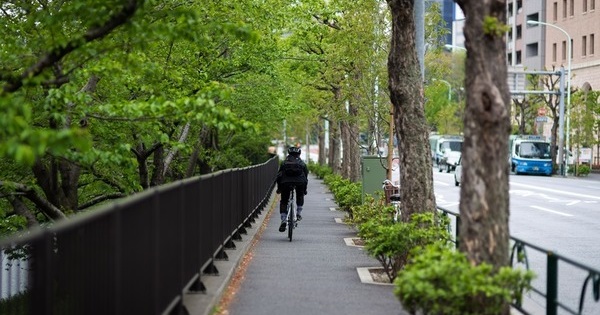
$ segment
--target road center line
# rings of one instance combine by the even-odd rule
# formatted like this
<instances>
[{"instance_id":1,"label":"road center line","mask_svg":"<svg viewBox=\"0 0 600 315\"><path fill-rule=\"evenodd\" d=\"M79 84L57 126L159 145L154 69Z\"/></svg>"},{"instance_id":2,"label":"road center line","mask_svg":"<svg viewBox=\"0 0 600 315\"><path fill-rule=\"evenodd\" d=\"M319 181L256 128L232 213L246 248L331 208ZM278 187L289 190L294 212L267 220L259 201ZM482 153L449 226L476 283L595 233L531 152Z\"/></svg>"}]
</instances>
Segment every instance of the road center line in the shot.
<instances>
[{"instance_id":1,"label":"road center line","mask_svg":"<svg viewBox=\"0 0 600 315\"><path fill-rule=\"evenodd\" d=\"M543 207L535 206L529 206L531 207L539 210L548 212L560 215L569 217L574 216L569 214L568 214L552 210Z\"/></svg>"},{"instance_id":2,"label":"road center line","mask_svg":"<svg viewBox=\"0 0 600 315\"><path fill-rule=\"evenodd\" d=\"M509 186L520 186L538 190L551 192L560 194L573 196L590 199L600 200L600 196L596 196L583 194L576 193L553 189L547 188L543 188L539 186L536 186L523 184L511 182Z\"/></svg>"}]
</instances>

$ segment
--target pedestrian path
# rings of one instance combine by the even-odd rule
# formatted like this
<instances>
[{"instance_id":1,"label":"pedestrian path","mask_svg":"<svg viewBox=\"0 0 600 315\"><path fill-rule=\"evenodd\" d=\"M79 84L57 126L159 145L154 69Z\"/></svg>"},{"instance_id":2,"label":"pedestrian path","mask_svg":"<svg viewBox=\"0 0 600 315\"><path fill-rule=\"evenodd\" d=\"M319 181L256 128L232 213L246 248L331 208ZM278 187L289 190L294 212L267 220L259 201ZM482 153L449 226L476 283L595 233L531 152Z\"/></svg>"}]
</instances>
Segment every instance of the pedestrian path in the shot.
<instances>
[{"instance_id":1,"label":"pedestrian path","mask_svg":"<svg viewBox=\"0 0 600 315\"><path fill-rule=\"evenodd\" d=\"M356 268L365 267L380 267L379 263L361 248L346 245L343 239L356 237L356 231L345 224L339 222L344 215L343 211L331 211L336 207L331 194L321 180L311 177L303 211L303 219L294 233L293 242L288 242L287 233L278 232L279 223L278 198L274 200L275 204L270 216L265 219L265 228L249 251L251 258L245 267L245 272L236 291L233 295L225 313L233 315L254 314L332 314L348 315L355 314L407 314L393 293L393 285L372 284L362 283Z\"/></svg>"}]
</instances>

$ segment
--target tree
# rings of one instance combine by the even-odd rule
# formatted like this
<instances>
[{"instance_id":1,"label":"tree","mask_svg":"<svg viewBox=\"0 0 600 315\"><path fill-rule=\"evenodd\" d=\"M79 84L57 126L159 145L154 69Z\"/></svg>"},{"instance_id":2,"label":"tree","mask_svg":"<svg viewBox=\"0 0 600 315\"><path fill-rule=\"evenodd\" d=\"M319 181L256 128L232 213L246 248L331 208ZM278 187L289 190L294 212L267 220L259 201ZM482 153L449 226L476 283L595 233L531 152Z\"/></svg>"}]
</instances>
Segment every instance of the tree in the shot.
<instances>
[{"instance_id":1,"label":"tree","mask_svg":"<svg viewBox=\"0 0 600 315\"><path fill-rule=\"evenodd\" d=\"M585 147L589 148L598 143L594 139L594 132L597 128L598 122L597 114L600 110L598 101L600 96L600 92L590 90L582 89L577 91L572 95L571 122L571 132L572 136L570 149L575 159L575 174L577 177L579 170L579 159L580 149Z\"/></svg>"},{"instance_id":2,"label":"tree","mask_svg":"<svg viewBox=\"0 0 600 315\"><path fill-rule=\"evenodd\" d=\"M414 0L386 0L391 12L392 33L390 49L388 59L388 81L391 101L394 107L394 117L397 137L399 141L398 147L400 162L400 178L401 186L400 191L403 210L402 219L407 221L413 213L435 211L435 198L433 188L433 179L431 155L429 147L429 132L424 112L423 81L416 49L415 40Z\"/></svg>"},{"instance_id":3,"label":"tree","mask_svg":"<svg viewBox=\"0 0 600 315\"><path fill-rule=\"evenodd\" d=\"M104 201L125 196L148 187L218 169L244 166L264 161L275 120L280 117L278 103L269 101L285 93L286 86L279 85L277 67L281 53L279 43L288 16L280 0L264 1L260 4L237 1L205 1L201 2L112 0L100 2L79 0L68 2L42 2L4 1L0 6L1 25L0 74L0 120L6 127L1 131L0 216L22 216L30 227L40 221L62 219L72 213L86 210ZM258 82L264 85L262 89L241 89ZM248 92L242 98L238 91Z\"/></svg>"},{"instance_id":4,"label":"tree","mask_svg":"<svg viewBox=\"0 0 600 315\"><path fill-rule=\"evenodd\" d=\"M489 263L497 268L508 264L509 252L509 195L508 176L509 172L508 155L508 137L510 133L510 97L507 81L507 70L505 56L506 45L503 38L506 28L505 1L456 0L466 15L466 24L464 30L467 52L466 69L466 80L467 98L464 121L465 131L465 139L463 145L463 185L461 189L460 213L461 217L460 234L460 250L466 253L471 264Z\"/></svg>"}]
</instances>

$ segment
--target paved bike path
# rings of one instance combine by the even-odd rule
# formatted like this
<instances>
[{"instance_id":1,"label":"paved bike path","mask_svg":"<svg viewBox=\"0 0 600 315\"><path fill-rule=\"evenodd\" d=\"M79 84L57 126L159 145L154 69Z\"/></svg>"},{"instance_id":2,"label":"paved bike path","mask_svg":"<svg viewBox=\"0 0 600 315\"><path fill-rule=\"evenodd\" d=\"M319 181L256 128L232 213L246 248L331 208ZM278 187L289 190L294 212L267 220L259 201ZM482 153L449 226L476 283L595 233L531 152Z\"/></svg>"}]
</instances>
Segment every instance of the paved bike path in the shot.
<instances>
[{"instance_id":1,"label":"paved bike path","mask_svg":"<svg viewBox=\"0 0 600 315\"><path fill-rule=\"evenodd\" d=\"M235 294L229 306L227 313L233 315L254 314L333 314L407 314L393 293L394 286L362 283L357 271L358 267L380 267L379 263L373 258L369 257L363 249L346 245L344 238L356 237L356 231L345 224L336 222L335 218L343 218L344 212L330 210L336 207L333 197L321 180L311 176L309 180L308 194L305 198L303 219L294 233L293 242L288 242L287 233L277 231L280 221L278 207L279 198L275 198L276 205L267 220L265 229L251 252L252 256L239 289Z\"/></svg>"}]
</instances>

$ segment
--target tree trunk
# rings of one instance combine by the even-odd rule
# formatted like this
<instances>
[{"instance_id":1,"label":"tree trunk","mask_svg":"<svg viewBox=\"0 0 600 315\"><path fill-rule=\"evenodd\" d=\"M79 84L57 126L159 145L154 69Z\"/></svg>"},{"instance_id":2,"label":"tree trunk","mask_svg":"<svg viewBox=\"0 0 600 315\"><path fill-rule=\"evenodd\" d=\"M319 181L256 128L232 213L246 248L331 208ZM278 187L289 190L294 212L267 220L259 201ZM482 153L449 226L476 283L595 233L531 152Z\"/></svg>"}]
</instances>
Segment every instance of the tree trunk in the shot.
<instances>
[{"instance_id":1,"label":"tree trunk","mask_svg":"<svg viewBox=\"0 0 600 315\"><path fill-rule=\"evenodd\" d=\"M320 165L325 165L327 162L327 153L325 147L325 135L323 126L321 124L317 124L318 130L317 128L318 136L318 144L319 148L318 163ZM326 120L323 119L322 121L324 124Z\"/></svg>"},{"instance_id":2,"label":"tree trunk","mask_svg":"<svg viewBox=\"0 0 600 315\"><path fill-rule=\"evenodd\" d=\"M435 199L433 186L432 162L430 157L429 138L428 129L424 111L424 103L422 79L415 43L414 4L412 0L387 0L392 14L392 35L390 51L388 58L389 88L391 101L394 107L394 114L395 126L399 145L401 196L401 201L403 206L402 219L407 221L413 213L420 212L435 211Z\"/></svg>"},{"instance_id":3,"label":"tree trunk","mask_svg":"<svg viewBox=\"0 0 600 315\"><path fill-rule=\"evenodd\" d=\"M176 146L171 148L168 153L163 166L162 173L162 177L166 176L167 171L169 168L173 160L178 152L178 148ZM187 139L189 132L190 127L190 123L188 122L183 127L178 140L179 143L184 143Z\"/></svg>"},{"instance_id":4,"label":"tree trunk","mask_svg":"<svg viewBox=\"0 0 600 315\"><path fill-rule=\"evenodd\" d=\"M329 164L334 174L340 174L341 168L341 161L342 157L341 156L340 133L339 122L332 120L330 120L330 138L329 143L330 147L329 156Z\"/></svg>"},{"instance_id":5,"label":"tree trunk","mask_svg":"<svg viewBox=\"0 0 600 315\"><path fill-rule=\"evenodd\" d=\"M150 186L155 187L153 186L158 186L163 184L165 178L162 171L163 171L165 162L164 151L164 145L160 144L154 152L153 163L154 168L152 177L150 181Z\"/></svg>"},{"instance_id":6,"label":"tree trunk","mask_svg":"<svg viewBox=\"0 0 600 315\"><path fill-rule=\"evenodd\" d=\"M78 186L81 170L78 165L67 160L61 160L58 164L60 173L61 181L61 185L62 197L60 209L67 209L70 211L74 211L78 210L79 197L78 196Z\"/></svg>"},{"instance_id":7,"label":"tree trunk","mask_svg":"<svg viewBox=\"0 0 600 315\"><path fill-rule=\"evenodd\" d=\"M14 211L17 215L23 216L26 220L28 229L32 229L34 227L40 225L36 218L33 214L28 208L21 198L16 196L9 196L8 199L13 207Z\"/></svg>"},{"instance_id":8,"label":"tree trunk","mask_svg":"<svg viewBox=\"0 0 600 315\"><path fill-rule=\"evenodd\" d=\"M347 141L348 145L344 145L345 158L344 159L347 170L347 178L353 182L357 182L361 180L360 165L360 148L358 140L359 134L359 127L358 122L354 118L358 116L358 108L354 102L350 102L348 110L349 119L344 122L347 134Z\"/></svg>"},{"instance_id":9,"label":"tree trunk","mask_svg":"<svg viewBox=\"0 0 600 315\"><path fill-rule=\"evenodd\" d=\"M457 0L466 16L466 23L464 30L467 51L466 70L466 82L467 96L464 123L464 140L462 152L463 169L460 202L460 250L465 252L470 262L474 264L489 263L497 268L508 264L509 234L509 187L508 138L511 129L510 120L510 95L507 82L506 51L503 26L506 22L505 1ZM484 28L484 18L488 20ZM488 21L495 18L494 22Z\"/></svg>"},{"instance_id":10,"label":"tree trunk","mask_svg":"<svg viewBox=\"0 0 600 315\"><path fill-rule=\"evenodd\" d=\"M349 125L349 118L345 118L340 121L340 130L341 140L343 151L343 157L341 165L341 175L343 178L350 179L351 157L353 153L354 149L353 140L351 136Z\"/></svg>"},{"instance_id":11,"label":"tree trunk","mask_svg":"<svg viewBox=\"0 0 600 315\"><path fill-rule=\"evenodd\" d=\"M162 146L162 145L158 143L153 145L150 149L146 150L144 143L139 143L136 148L132 148L131 151L135 156L138 163L138 171L139 175L140 185L144 190L150 187L149 171L147 164L147 160L152 153L158 148ZM136 138L134 135L134 139Z\"/></svg>"}]
</instances>

